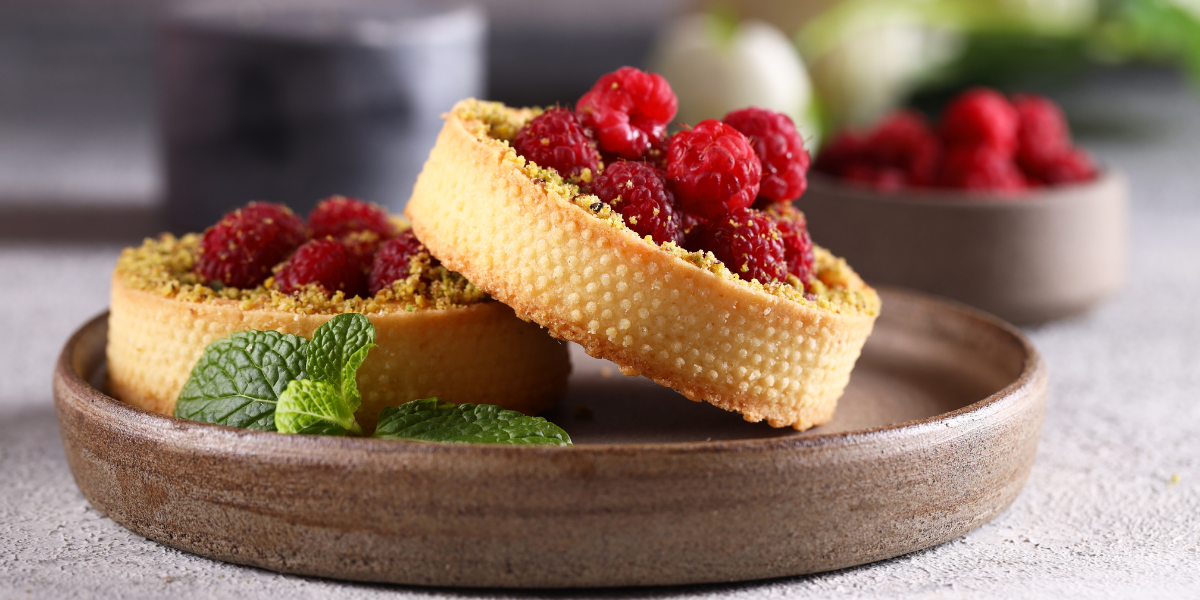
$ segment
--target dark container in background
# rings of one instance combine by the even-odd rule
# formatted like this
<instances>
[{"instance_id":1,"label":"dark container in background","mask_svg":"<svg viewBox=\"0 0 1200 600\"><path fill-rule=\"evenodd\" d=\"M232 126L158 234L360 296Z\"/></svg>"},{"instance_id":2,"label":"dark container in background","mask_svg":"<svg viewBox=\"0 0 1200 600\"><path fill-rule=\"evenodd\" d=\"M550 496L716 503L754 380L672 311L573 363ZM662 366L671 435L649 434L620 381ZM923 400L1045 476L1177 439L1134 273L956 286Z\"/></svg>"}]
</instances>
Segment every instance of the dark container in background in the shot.
<instances>
[{"instance_id":1,"label":"dark container in background","mask_svg":"<svg viewBox=\"0 0 1200 600\"><path fill-rule=\"evenodd\" d=\"M223 212L252 200L284 202L303 215L321 198L334 194L353 196L401 210L440 127L440 116L461 98L483 94L486 16L474 7L429 2L387 4L344 2L333 4L242 5L195 3L173 7L159 26L156 73L165 162L167 215L175 231L198 231L216 222Z\"/></svg>"}]
</instances>

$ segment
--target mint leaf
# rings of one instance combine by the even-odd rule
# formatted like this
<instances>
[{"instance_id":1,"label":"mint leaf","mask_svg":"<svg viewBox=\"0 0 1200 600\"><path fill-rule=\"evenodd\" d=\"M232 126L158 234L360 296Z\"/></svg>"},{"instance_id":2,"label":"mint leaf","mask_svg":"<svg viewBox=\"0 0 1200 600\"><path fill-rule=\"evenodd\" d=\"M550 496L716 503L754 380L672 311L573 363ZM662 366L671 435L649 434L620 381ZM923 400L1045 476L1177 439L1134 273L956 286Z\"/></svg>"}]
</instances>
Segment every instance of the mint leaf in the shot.
<instances>
[{"instance_id":1,"label":"mint leaf","mask_svg":"<svg viewBox=\"0 0 1200 600\"><path fill-rule=\"evenodd\" d=\"M398 408L389 407L382 410L374 437L397 440L416 440L448 442L559 445L572 445L570 438L565 431L541 417L529 417L517 411L506 410L494 405L455 404L432 398L408 402Z\"/></svg>"},{"instance_id":2,"label":"mint leaf","mask_svg":"<svg viewBox=\"0 0 1200 600\"><path fill-rule=\"evenodd\" d=\"M366 316L355 313L344 313L336 316L315 330L310 348L307 368L312 379L329 382L334 388L338 396L343 399L353 414L361 404L361 397L357 389L355 377L357 370L365 359L369 350L375 347L375 329Z\"/></svg>"},{"instance_id":3,"label":"mint leaf","mask_svg":"<svg viewBox=\"0 0 1200 600\"><path fill-rule=\"evenodd\" d=\"M364 315L353 313L339 314L318 327L309 346L307 368L310 379L292 381L281 396L275 414L275 424L279 432L325 435L363 434L354 417L354 413L362 403L355 380L356 372L374 345L375 333L374 327Z\"/></svg>"},{"instance_id":4,"label":"mint leaf","mask_svg":"<svg viewBox=\"0 0 1200 600\"><path fill-rule=\"evenodd\" d=\"M338 392L333 383L324 380L298 379L290 382L283 394L280 394L274 417L277 430L282 433L305 433L326 434L339 431L330 427L335 425L343 433L349 432L361 436L361 429L354 419L353 412Z\"/></svg>"},{"instance_id":5,"label":"mint leaf","mask_svg":"<svg viewBox=\"0 0 1200 600\"><path fill-rule=\"evenodd\" d=\"M303 337L271 331L251 331L233 333L208 345L177 398L174 416L190 420L253 429L272 431L276 429L274 415L277 400L292 380L306 378L306 357L310 342Z\"/></svg>"},{"instance_id":6,"label":"mint leaf","mask_svg":"<svg viewBox=\"0 0 1200 600\"><path fill-rule=\"evenodd\" d=\"M345 429L339 425L330 421L319 421L296 432L296 434L307 435L341 436L341 437L361 434L361 428L353 431Z\"/></svg>"}]
</instances>

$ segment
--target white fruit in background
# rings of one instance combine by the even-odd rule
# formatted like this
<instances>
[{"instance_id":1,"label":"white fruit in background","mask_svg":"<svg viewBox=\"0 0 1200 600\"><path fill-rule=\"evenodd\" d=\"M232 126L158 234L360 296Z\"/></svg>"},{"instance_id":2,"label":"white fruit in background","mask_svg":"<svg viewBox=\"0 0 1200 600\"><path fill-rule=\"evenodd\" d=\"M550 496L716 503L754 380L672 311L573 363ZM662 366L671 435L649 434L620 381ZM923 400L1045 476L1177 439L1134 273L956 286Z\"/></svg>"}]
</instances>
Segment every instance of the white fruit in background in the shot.
<instances>
[{"instance_id":1,"label":"white fruit in background","mask_svg":"<svg viewBox=\"0 0 1200 600\"><path fill-rule=\"evenodd\" d=\"M958 56L962 45L962 38L957 32L928 25L917 20L901 19L882 19L855 27L848 27L831 47L809 58L812 77L828 114L835 122L867 125L898 104L922 79Z\"/></svg>"},{"instance_id":2,"label":"white fruit in background","mask_svg":"<svg viewBox=\"0 0 1200 600\"><path fill-rule=\"evenodd\" d=\"M1093 24L1099 9L1097 0L989 0L976 9L982 11L992 10L1002 18L1024 27L1026 31L1047 33L1051 34L1077 32Z\"/></svg>"},{"instance_id":3,"label":"white fruit in background","mask_svg":"<svg viewBox=\"0 0 1200 600\"><path fill-rule=\"evenodd\" d=\"M809 122L812 89L807 71L793 43L775 27L763 21L747 20L733 25L707 13L683 16L671 23L661 32L651 59L650 69L666 77L680 101L676 121L691 124L710 118L719 119L731 111L749 106L755 106L782 112L792 118L811 151L817 134L816 124Z\"/></svg>"},{"instance_id":4,"label":"white fruit in background","mask_svg":"<svg viewBox=\"0 0 1200 600\"><path fill-rule=\"evenodd\" d=\"M1095 20L1098 0L843 0L803 24L796 39L810 70L815 88L831 121L841 124L867 125L901 102L915 89L959 58L968 35L996 33L1015 35L1068 35L1086 28Z\"/></svg>"}]
</instances>

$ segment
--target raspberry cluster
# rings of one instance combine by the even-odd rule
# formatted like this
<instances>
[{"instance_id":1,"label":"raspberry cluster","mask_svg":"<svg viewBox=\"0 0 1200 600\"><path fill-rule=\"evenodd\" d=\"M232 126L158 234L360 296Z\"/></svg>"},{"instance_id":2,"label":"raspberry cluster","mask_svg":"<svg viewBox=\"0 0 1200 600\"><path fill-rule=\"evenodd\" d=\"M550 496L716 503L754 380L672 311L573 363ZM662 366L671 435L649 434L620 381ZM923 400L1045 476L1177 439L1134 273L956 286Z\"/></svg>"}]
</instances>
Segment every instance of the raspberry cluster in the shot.
<instances>
[{"instance_id":1,"label":"raspberry cluster","mask_svg":"<svg viewBox=\"0 0 1200 600\"><path fill-rule=\"evenodd\" d=\"M429 252L409 230L400 231L383 208L356 199L335 195L319 203L304 222L284 205L255 202L230 212L203 234L194 270L209 284L240 288L255 288L273 279L272 287L285 294L294 294L314 284L327 294L341 291L347 297L372 295L409 276L411 257Z\"/></svg>"},{"instance_id":2,"label":"raspberry cluster","mask_svg":"<svg viewBox=\"0 0 1200 600\"><path fill-rule=\"evenodd\" d=\"M810 158L792 121L784 114L758 108L745 108L726 115L723 120L706 120L670 136L666 130L677 109L677 98L663 77L625 66L600 78L578 101L574 112L561 108L551 109L527 123L517 134L512 145L519 154L541 166L553 168L566 179L577 183L621 215L630 229L661 244L672 242L697 251L710 251L739 277L766 284L786 280L790 273L806 283L812 280L813 260L806 224L800 211L765 211L750 207L757 201L763 208L792 201L805 192Z\"/></svg>"},{"instance_id":3,"label":"raspberry cluster","mask_svg":"<svg viewBox=\"0 0 1200 600\"><path fill-rule=\"evenodd\" d=\"M827 144L813 166L816 170L884 191L906 188L940 187L1008 193L1014 193L1033 187L1059 185L1090 180L1097 174L1091 158L1071 144L1069 129L1060 108L1049 99L1029 94L1015 95L1010 99L989 88L973 88L959 95L943 111L939 126L933 127L918 114L910 111L899 111L888 116L868 132L842 131Z\"/></svg>"},{"instance_id":4,"label":"raspberry cluster","mask_svg":"<svg viewBox=\"0 0 1200 600\"><path fill-rule=\"evenodd\" d=\"M805 191L810 160L793 122L786 115L765 109L750 107L729 113L722 121L703 121L690 130L679 131L671 140L667 157L667 174L684 210L685 247L694 251L709 251L742 279L767 284L786 280L790 273L806 285L812 280L813 262L810 239L802 214L792 209L799 219L780 219L776 207L788 206ZM808 248L807 252L793 250L802 247Z\"/></svg>"},{"instance_id":5,"label":"raspberry cluster","mask_svg":"<svg viewBox=\"0 0 1200 600\"><path fill-rule=\"evenodd\" d=\"M803 145L803 141L790 118L783 114L755 107L749 107L728 113L722 120L747 137L761 163L762 171L759 193L760 197L779 202L795 200L803 194L807 187L807 173L810 163L810 157Z\"/></svg>"}]
</instances>

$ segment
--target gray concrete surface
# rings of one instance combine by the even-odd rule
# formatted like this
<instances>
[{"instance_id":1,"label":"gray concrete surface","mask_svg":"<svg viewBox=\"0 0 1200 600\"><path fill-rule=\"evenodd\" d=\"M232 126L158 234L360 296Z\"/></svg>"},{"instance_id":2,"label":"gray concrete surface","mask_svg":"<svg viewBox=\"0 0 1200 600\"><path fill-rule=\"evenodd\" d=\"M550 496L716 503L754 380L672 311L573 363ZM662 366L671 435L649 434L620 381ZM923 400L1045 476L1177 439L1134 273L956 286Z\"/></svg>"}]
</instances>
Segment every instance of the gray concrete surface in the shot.
<instances>
[{"instance_id":1,"label":"gray concrete surface","mask_svg":"<svg viewBox=\"0 0 1200 600\"><path fill-rule=\"evenodd\" d=\"M120 248L112 244L0 240L0 488L0 598L270 598L521 597L672 598L677 597L802 598L1196 598L1200 596L1200 162L1200 103L1179 80L1155 76L1100 79L1063 95L1085 141L1102 159L1129 172L1134 194L1130 279L1123 292L1091 314L1026 330L1049 362L1051 389L1042 441L1030 480L1015 504L992 522L956 541L895 559L833 573L756 582L675 588L533 592L450 590L365 585L290 576L219 563L164 547L128 532L89 507L76 488L65 464L51 402L49 381L52 362L69 332L107 305L108 273Z\"/></svg>"}]
</instances>

